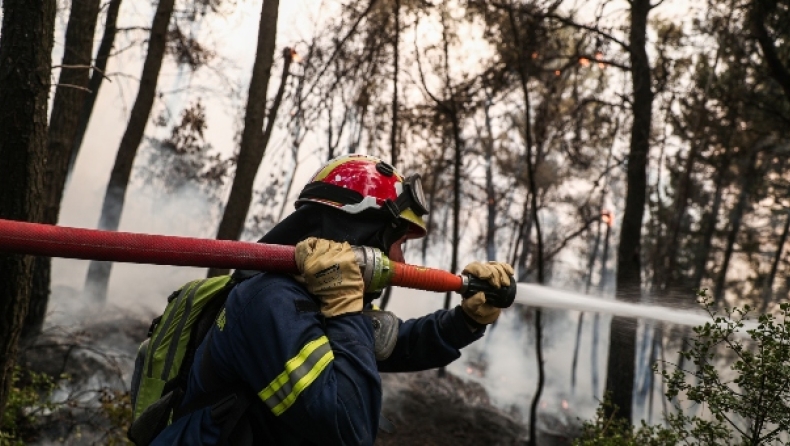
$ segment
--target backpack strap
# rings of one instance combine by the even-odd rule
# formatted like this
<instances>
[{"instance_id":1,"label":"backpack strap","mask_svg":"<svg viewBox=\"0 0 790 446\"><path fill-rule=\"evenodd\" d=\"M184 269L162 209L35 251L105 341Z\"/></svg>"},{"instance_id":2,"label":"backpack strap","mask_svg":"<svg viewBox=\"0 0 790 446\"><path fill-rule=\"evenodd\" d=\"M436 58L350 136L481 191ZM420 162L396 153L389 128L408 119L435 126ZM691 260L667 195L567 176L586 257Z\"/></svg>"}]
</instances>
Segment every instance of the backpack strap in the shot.
<instances>
[{"instance_id":1,"label":"backpack strap","mask_svg":"<svg viewBox=\"0 0 790 446\"><path fill-rule=\"evenodd\" d=\"M212 364L210 349L208 345L213 334L212 327L223 308L231 291L235 286L259 273L244 275L234 275L222 291L204 309L198 321L194 324L183 363L200 368L200 375L203 386L211 391L197 396L187 404L181 405L181 400L174 406L173 421L192 412L211 406L211 417L221 428L220 438L217 444L252 444L252 433L248 426L243 429L236 429L238 423L257 395L242 384L230 386L219 376ZM186 390L191 367L183 367L175 378L166 384L163 393L167 392L169 388L179 388ZM207 344L199 364L193 364L196 351L205 338Z\"/></svg>"}]
</instances>

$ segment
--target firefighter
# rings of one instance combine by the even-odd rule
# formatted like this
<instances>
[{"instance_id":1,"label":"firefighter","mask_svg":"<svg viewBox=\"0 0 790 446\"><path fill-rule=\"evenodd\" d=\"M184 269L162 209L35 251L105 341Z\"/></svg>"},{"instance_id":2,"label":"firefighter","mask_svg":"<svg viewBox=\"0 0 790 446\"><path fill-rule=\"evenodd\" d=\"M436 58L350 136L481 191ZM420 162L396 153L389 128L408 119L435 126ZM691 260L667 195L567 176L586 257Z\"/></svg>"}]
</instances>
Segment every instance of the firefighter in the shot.
<instances>
[{"instance_id":1,"label":"firefighter","mask_svg":"<svg viewBox=\"0 0 790 446\"><path fill-rule=\"evenodd\" d=\"M179 416L152 443L158 445L263 444L372 445L376 437L382 400L380 372L412 372L445 366L460 357L460 349L481 338L487 325L495 322L501 310L486 303L482 293L463 300L459 306L403 322L395 319L394 341L382 356L370 309L377 294L367 293L351 245L378 247L392 259L403 262L403 242L425 236L427 208L419 176L403 177L382 160L366 155L350 155L334 159L320 169L302 191L296 203L297 210L274 227L259 241L296 246L296 259L302 274L297 277L278 274L237 271L234 276L238 281L210 332L197 350ZM463 270L498 287L509 285L513 270L508 264L474 262ZM231 395L207 406L200 401L216 401L220 395Z\"/></svg>"}]
</instances>

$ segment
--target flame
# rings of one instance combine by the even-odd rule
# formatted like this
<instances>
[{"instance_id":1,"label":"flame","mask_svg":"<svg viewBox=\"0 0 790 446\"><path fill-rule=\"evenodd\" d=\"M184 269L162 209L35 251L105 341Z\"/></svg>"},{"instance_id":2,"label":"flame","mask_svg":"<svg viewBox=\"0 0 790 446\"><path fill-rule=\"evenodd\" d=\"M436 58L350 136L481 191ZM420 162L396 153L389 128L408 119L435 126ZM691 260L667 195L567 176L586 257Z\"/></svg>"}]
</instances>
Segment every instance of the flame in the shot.
<instances>
[{"instance_id":1,"label":"flame","mask_svg":"<svg viewBox=\"0 0 790 446\"><path fill-rule=\"evenodd\" d=\"M294 49L291 49L291 58L293 63L301 63L303 59L302 58Z\"/></svg>"},{"instance_id":2,"label":"flame","mask_svg":"<svg viewBox=\"0 0 790 446\"><path fill-rule=\"evenodd\" d=\"M554 71L555 76L559 76L561 75L561 71L559 70L555 70L555 73Z\"/></svg>"},{"instance_id":3,"label":"flame","mask_svg":"<svg viewBox=\"0 0 790 446\"><path fill-rule=\"evenodd\" d=\"M537 52L533 52L531 55L532 59L536 59L538 57L538 53Z\"/></svg>"},{"instance_id":4,"label":"flame","mask_svg":"<svg viewBox=\"0 0 790 446\"><path fill-rule=\"evenodd\" d=\"M562 409L567 410L569 408L569 404L567 400L563 399L561 402L561 405Z\"/></svg>"},{"instance_id":5,"label":"flame","mask_svg":"<svg viewBox=\"0 0 790 446\"><path fill-rule=\"evenodd\" d=\"M581 57L580 59L579 57L579 64L584 67L588 67L590 65L590 61L589 59L585 57Z\"/></svg>"},{"instance_id":6,"label":"flame","mask_svg":"<svg viewBox=\"0 0 790 446\"><path fill-rule=\"evenodd\" d=\"M612 212L607 210L602 210L601 213L601 221L608 225L610 227L612 227L614 223L614 217Z\"/></svg>"},{"instance_id":7,"label":"flame","mask_svg":"<svg viewBox=\"0 0 790 446\"><path fill-rule=\"evenodd\" d=\"M606 66L605 62L604 64L603 61L604 60L603 53L600 51L596 51L595 56L595 58L598 62L598 67L601 68L605 68Z\"/></svg>"}]
</instances>

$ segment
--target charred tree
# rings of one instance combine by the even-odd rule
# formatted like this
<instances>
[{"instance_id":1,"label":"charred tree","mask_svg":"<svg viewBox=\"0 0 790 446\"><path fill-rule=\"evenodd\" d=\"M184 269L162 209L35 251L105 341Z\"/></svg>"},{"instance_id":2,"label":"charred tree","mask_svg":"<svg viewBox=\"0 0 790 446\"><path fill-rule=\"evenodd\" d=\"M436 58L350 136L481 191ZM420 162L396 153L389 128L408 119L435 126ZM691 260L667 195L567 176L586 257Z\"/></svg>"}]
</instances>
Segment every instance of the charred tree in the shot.
<instances>
[{"instance_id":1,"label":"charred tree","mask_svg":"<svg viewBox=\"0 0 790 446\"><path fill-rule=\"evenodd\" d=\"M0 64L0 118L0 219L40 222L43 215L43 181L47 131L47 113L56 4L55 0L4 0L3 5L3 17L0 35L0 60L14 62ZM29 256L0 254L0 328L0 420L3 416L11 387L12 373L15 364L18 342L28 307L33 259Z\"/></svg>"},{"instance_id":2,"label":"charred tree","mask_svg":"<svg viewBox=\"0 0 790 446\"><path fill-rule=\"evenodd\" d=\"M617 256L617 298L626 301L638 301L641 294L641 235L647 188L647 171L652 115L653 92L651 68L646 49L647 19L652 6L649 0L633 0L631 4L631 10L628 51L630 60L633 95L632 107L633 119L627 170L627 191ZM608 415L631 421L634 384L636 336L635 325L625 318L614 316L610 329L610 344L607 368L606 391L611 392L612 402L619 410Z\"/></svg>"},{"instance_id":3,"label":"charred tree","mask_svg":"<svg viewBox=\"0 0 790 446\"><path fill-rule=\"evenodd\" d=\"M173 11L175 0L160 0L156 8L149 39L147 54L144 61L139 88L126 129L122 137L103 202L98 229L114 231L118 229L128 186L135 158L144 133L155 98L159 74L165 53L168 28ZM106 303L108 286L112 263L103 261L92 261L89 266L85 287L87 298L101 304Z\"/></svg>"},{"instance_id":4,"label":"charred tree","mask_svg":"<svg viewBox=\"0 0 790 446\"><path fill-rule=\"evenodd\" d=\"M70 159L76 133L78 129L78 116L86 97L88 85L94 33L100 5L100 0L72 1L64 46L64 52L58 85L53 102L49 126L48 143L45 160L43 205L44 203L43 223L57 224ZM24 326L22 336L26 338L37 335L43 326L50 294L51 258L38 256L34 261L33 280L27 317Z\"/></svg>"},{"instance_id":5,"label":"charred tree","mask_svg":"<svg viewBox=\"0 0 790 446\"><path fill-rule=\"evenodd\" d=\"M89 91L79 114L77 131L73 141L67 174L67 183L72 172L84 138L100 88L104 80L107 65L117 32L117 19L122 0L111 0L108 6L105 21L105 26L103 34L96 56L92 72L88 86Z\"/></svg>"},{"instance_id":6,"label":"charred tree","mask_svg":"<svg viewBox=\"0 0 790 446\"><path fill-rule=\"evenodd\" d=\"M485 155L485 167L487 215L486 244L486 257L488 261L495 261L497 256L496 241L497 198L494 183L493 167L494 161L494 143L493 128L490 115L490 107L493 101L488 93L484 107L486 132Z\"/></svg>"},{"instance_id":7,"label":"charred tree","mask_svg":"<svg viewBox=\"0 0 790 446\"><path fill-rule=\"evenodd\" d=\"M541 284L545 283L544 268L544 257L543 240L539 218L538 191L535 175L537 165L540 160L539 154L533 153L535 150L533 138L528 66L528 62L524 60L524 55L528 52L521 46L530 39L524 39L520 34L521 27L516 18L512 3L508 11L508 18L510 25L513 39L518 50L517 63L520 85L524 101L524 122L523 137L526 148L524 161L527 168L530 208L529 222L534 225L536 234L535 261L537 272L537 283ZM529 426L529 446L537 446L537 413L545 382L545 374L542 344L542 313L541 309L535 309L535 336L536 358L538 369L538 380L535 394L530 405ZM524 246L526 250L531 231L524 234Z\"/></svg>"},{"instance_id":8,"label":"charred tree","mask_svg":"<svg viewBox=\"0 0 790 446\"><path fill-rule=\"evenodd\" d=\"M241 236L252 199L254 181L266 149L263 143L262 129L266 112L268 86L274 59L279 5L279 0L264 0L261 13L256 53L249 89L243 129L234 179L217 233L217 239L236 240ZM208 272L209 277L225 274L226 270L211 268ZM269 119L272 123L274 117L270 115Z\"/></svg>"}]
</instances>

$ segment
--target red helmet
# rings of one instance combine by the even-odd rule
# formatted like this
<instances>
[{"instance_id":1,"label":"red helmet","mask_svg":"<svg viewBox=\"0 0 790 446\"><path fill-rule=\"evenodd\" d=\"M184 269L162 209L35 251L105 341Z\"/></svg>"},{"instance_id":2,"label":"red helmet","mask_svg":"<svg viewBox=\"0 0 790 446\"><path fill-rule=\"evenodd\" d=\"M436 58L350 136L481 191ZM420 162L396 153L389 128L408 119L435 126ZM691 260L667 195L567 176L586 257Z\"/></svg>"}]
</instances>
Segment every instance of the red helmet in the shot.
<instances>
[{"instance_id":1,"label":"red helmet","mask_svg":"<svg viewBox=\"0 0 790 446\"><path fill-rule=\"evenodd\" d=\"M331 206L349 213L355 214L368 210L377 210L388 216L406 221L409 225L407 238L420 238L426 234L426 225L422 216L428 213L419 175L403 177L389 164L376 157L355 154L337 157L319 169L302 191L296 203L297 207L306 202L313 202Z\"/></svg>"}]
</instances>

